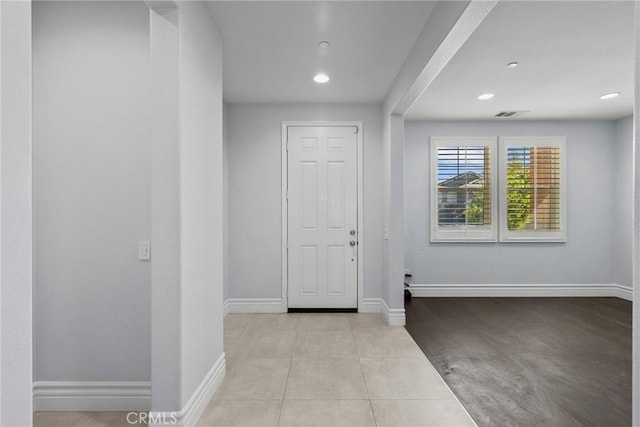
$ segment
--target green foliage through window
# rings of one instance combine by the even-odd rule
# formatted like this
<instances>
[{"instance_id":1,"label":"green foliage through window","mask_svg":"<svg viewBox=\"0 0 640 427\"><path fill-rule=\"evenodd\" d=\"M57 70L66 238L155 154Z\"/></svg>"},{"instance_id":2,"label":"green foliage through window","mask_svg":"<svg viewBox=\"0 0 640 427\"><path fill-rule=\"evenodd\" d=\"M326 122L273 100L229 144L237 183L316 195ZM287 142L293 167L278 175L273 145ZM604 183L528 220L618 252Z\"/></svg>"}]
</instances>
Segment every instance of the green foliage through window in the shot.
<instances>
[{"instance_id":1,"label":"green foliage through window","mask_svg":"<svg viewBox=\"0 0 640 427\"><path fill-rule=\"evenodd\" d=\"M507 224L509 230L521 230L525 229L530 221L531 213L531 194L530 190L531 186L529 168L522 160L510 159L507 166Z\"/></svg>"},{"instance_id":2,"label":"green foliage through window","mask_svg":"<svg viewBox=\"0 0 640 427\"><path fill-rule=\"evenodd\" d=\"M476 193L469 203L467 208L465 211L465 215L467 223L471 225L484 225L485 220L484 203L484 195L481 191L480 193Z\"/></svg>"}]
</instances>

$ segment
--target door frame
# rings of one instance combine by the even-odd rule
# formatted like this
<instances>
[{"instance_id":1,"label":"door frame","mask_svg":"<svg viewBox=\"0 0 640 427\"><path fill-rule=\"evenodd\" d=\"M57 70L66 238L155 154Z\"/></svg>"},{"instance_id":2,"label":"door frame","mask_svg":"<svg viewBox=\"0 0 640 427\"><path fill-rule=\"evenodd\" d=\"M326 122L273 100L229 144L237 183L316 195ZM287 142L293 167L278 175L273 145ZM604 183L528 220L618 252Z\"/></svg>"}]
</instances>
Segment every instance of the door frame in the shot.
<instances>
[{"instance_id":1,"label":"door frame","mask_svg":"<svg viewBox=\"0 0 640 427\"><path fill-rule=\"evenodd\" d=\"M281 192L282 220L281 224L282 236L281 245L282 273L282 306L285 313L288 308L288 252L287 248L288 236L288 203L287 199L288 177L288 160L287 139L289 127L356 127L358 131L356 136L357 144L357 212L358 245L357 292L357 308L359 312L363 308L364 272L364 225L363 192L364 179L363 168L364 159L363 154L363 126L362 121L283 121L281 135Z\"/></svg>"}]
</instances>

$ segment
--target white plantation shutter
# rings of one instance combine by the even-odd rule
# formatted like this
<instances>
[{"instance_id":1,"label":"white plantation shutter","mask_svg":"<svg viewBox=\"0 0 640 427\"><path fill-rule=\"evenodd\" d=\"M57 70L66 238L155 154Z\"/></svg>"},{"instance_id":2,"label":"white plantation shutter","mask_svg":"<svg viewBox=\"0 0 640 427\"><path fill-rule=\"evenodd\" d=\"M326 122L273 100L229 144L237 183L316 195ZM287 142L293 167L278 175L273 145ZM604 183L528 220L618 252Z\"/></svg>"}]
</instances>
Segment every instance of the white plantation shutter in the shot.
<instances>
[{"instance_id":1,"label":"white plantation shutter","mask_svg":"<svg viewBox=\"0 0 640 427\"><path fill-rule=\"evenodd\" d=\"M505 242L514 241L566 241L566 172L564 167L566 155L566 141L564 137L505 137L500 139L500 214L500 240Z\"/></svg>"},{"instance_id":2,"label":"white plantation shutter","mask_svg":"<svg viewBox=\"0 0 640 427\"><path fill-rule=\"evenodd\" d=\"M497 194L495 182L496 166L496 152L497 146L495 137L431 137L431 144L431 241L495 241L497 236L495 214L496 210Z\"/></svg>"}]
</instances>

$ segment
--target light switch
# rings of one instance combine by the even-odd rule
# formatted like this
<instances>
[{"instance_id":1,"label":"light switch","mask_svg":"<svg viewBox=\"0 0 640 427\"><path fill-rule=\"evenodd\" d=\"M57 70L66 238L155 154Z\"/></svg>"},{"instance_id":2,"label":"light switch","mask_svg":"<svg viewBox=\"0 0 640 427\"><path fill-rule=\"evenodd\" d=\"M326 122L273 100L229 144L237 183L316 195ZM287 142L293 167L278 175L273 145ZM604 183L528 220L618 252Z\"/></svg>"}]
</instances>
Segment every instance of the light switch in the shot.
<instances>
[{"instance_id":1,"label":"light switch","mask_svg":"<svg viewBox=\"0 0 640 427\"><path fill-rule=\"evenodd\" d=\"M150 251L150 241L141 241L143 240L139 241L138 256L139 260L150 260L151 256Z\"/></svg>"}]
</instances>

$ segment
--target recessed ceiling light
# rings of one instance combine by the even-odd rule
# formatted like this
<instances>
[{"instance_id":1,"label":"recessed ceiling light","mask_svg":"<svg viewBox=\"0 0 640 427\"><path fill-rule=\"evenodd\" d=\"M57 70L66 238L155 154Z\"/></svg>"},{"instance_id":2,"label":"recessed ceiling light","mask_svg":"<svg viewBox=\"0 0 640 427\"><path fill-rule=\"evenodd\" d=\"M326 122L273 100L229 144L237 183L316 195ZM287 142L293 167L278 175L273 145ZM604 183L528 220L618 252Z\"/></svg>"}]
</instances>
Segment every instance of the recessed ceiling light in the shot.
<instances>
[{"instance_id":1,"label":"recessed ceiling light","mask_svg":"<svg viewBox=\"0 0 640 427\"><path fill-rule=\"evenodd\" d=\"M511 62L506 65L507 68L515 68L519 66L518 62Z\"/></svg>"},{"instance_id":2,"label":"recessed ceiling light","mask_svg":"<svg viewBox=\"0 0 640 427\"><path fill-rule=\"evenodd\" d=\"M601 96L600 97L601 100L606 100L614 98L619 96L620 94L620 92L611 92L613 93L608 93Z\"/></svg>"},{"instance_id":3,"label":"recessed ceiling light","mask_svg":"<svg viewBox=\"0 0 640 427\"><path fill-rule=\"evenodd\" d=\"M492 93L486 93L479 96L478 97L479 100L488 100L494 97L496 95Z\"/></svg>"},{"instance_id":4,"label":"recessed ceiling light","mask_svg":"<svg viewBox=\"0 0 640 427\"><path fill-rule=\"evenodd\" d=\"M318 83L325 83L329 81L329 77L326 74L320 73L314 76L314 81Z\"/></svg>"},{"instance_id":5,"label":"recessed ceiling light","mask_svg":"<svg viewBox=\"0 0 640 427\"><path fill-rule=\"evenodd\" d=\"M319 47L321 48L325 48L325 49L330 47L331 43L328 41L320 41L318 44Z\"/></svg>"}]
</instances>

